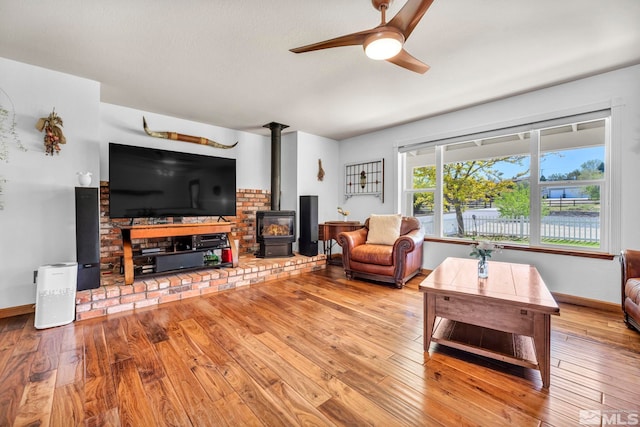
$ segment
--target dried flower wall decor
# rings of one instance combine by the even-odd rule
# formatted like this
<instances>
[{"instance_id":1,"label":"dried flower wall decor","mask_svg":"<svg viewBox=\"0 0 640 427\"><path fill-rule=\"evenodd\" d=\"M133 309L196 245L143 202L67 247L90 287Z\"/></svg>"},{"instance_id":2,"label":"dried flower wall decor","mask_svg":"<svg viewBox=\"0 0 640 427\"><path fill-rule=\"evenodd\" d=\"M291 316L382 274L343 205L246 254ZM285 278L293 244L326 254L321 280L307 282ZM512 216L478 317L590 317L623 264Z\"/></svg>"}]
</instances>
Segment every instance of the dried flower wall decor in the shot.
<instances>
[{"instance_id":1,"label":"dried flower wall decor","mask_svg":"<svg viewBox=\"0 0 640 427\"><path fill-rule=\"evenodd\" d=\"M0 161L8 161L8 147L10 142L14 142L21 151L26 151L26 149L19 139L16 129L17 125L14 106L12 101L8 94L0 87L0 99ZM9 105L6 107L2 104L5 97Z\"/></svg>"},{"instance_id":2,"label":"dried flower wall decor","mask_svg":"<svg viewBox=\"0 0 640 427\"><path fill-rule=\"evenodd\" d=\"M66 139L63 134L61 127L63 126L63 119L57 115L54 108L52 112L48 117L39 119L35 127L41 132L45 131L44 141L45 149L45 154L48 155L59 154L61 149L60 145L66 143Z\"/></svg>"},{"instance_id":3,"label":"dried flower wall decor","mask_svg":"<svg viewBox=\"0 0 640 427\"><path fill-rule=\"evenodd\" d=\"M17 130L16 131L17 125L15 114L15 109L12 101L8 94L0 87L0 161L8 162L9 144L11 142L15 143L20 150L26 151L26 147L23 145L18 137ZM0 176L0 195L2 195L2 185L8 181ZM0 200L0 210L4 209L3 208L2 200ZM8 105L6 108L7 103L3 103L6 99L8 101Z\"/></svg>"}]
</instances>

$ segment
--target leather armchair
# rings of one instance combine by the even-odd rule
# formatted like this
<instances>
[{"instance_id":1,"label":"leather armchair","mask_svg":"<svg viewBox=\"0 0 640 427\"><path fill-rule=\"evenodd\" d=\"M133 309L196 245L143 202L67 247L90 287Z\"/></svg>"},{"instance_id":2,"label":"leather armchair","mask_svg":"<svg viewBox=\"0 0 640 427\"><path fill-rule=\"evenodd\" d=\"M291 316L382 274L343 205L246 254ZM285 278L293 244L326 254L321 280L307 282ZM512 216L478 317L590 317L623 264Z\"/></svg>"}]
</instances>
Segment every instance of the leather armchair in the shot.
<instances>
[{"instance_id":1,"label":"leather armchair","mask_svg":"<svg viewBox=\"0 0 640 427\"><path fill-rule=\"evenodd\" d=\"M369 218L365 222L364 227L358 230L339 233L338 242L342 248L342 254L343 264L347 278L351 279L357 276L367 279L390 283L394 283L397 288L402 288L406 282L421 271L423 256L423 245L424 235L419 221L413 217L402 217L400 229L400 236L393 245L386 245L366 243L369 229Z\"/></svg>"},{"instance_id":2,"label":"leather armchair","mask_svg":"<svg viewBox=\"0 0 640 427\"><path fill-rule=\"evenodd\" d=\"M627 249L622 251L620 260L622 269L621 281L622 289L622 307L625 322L629 327L640 331L640 250L633 250Z\"/></svg>"}]
</instances>

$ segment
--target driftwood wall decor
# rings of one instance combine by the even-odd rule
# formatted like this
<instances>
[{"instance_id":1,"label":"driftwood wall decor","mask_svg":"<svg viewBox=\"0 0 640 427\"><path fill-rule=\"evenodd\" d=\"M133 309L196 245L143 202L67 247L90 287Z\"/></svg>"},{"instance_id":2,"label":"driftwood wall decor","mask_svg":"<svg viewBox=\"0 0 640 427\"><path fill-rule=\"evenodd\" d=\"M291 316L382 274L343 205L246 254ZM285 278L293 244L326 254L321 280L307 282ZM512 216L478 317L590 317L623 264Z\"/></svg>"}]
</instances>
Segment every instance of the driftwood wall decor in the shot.
<instances>
[{"instance_id":1,"label":"driftwood wall decor","mask_svg":"<svg viewBox=\"0 0 640 427\"><path fill-rule=\"evenodd\" d=\"M213 148L228 149L235 147L238 143L237 141L232 145L227 145L221 144L217 142L203 137L199 137L181 134L174 132L169 132L161 131L163 132L153 131L149 130L147 126L146 120L143 116L143 127L145 131L149 136L166 139L193 143L212 146Z\"/></svg>"},{"instance_id":2,"label":"driftwood wall decor","mask_svg":"<svg viewBox=\"0 0 640 427\"><path fill-rule=\"evenodd\" d=\"M325 174L325 172L322 166L322 160L320 159L318 159L318 172L317 177L318 181L323 181Z\"/></svg>"}]
</instances>

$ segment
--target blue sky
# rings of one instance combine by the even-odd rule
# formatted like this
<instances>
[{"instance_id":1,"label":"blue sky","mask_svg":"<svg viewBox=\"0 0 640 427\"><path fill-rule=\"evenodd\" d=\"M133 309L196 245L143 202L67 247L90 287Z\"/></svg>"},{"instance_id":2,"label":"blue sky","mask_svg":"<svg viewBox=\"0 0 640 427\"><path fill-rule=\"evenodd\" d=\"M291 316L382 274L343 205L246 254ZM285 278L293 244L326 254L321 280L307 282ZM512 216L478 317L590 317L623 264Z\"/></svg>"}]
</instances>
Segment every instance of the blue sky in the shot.
<instances>
[{"instance_id":1,"label":"blue sky","mask_svg":"<svg viewBox=\"0 0 640 427\"><path fill-rule=\"evenodd\" d=\"M604 162L604 146L593 147L567 150L560 152L556 152L543 156L541 163L542 174L548 177L553 174L567 173L580 168L582 164L590 160L598 159ZM523 166L507 164L496 165L497 169L504 173L503 177L507 179L512 177L518 173L529 168L529 157L522 161Z\"/></svg>"}]
</instances>

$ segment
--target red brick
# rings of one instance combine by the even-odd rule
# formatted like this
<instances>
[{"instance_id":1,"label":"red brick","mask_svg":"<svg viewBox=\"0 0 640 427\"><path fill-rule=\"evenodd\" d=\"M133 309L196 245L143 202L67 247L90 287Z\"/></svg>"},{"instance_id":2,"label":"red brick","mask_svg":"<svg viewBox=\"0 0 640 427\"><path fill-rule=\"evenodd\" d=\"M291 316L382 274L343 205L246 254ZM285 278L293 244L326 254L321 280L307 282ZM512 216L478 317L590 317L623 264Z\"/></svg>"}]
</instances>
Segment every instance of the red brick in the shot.
<instances>
[{"instance_id":1,"label":"red brick","mask_svg":"<svg viewBox=\"0 0 640 427\"><path fill-rule=\"evenodd\" d=\"M119 297L120 295L120 286L111 285L109 286L105 286L106 298L112 298Z\"/></svg>"},{"instance_id":2,"label":"red brick","mask_svg":"<svg viewBox=\"0 0 640 427\"><path fill-rule=\"evenodd\" d=\"M200 290L198 289L194 289L196 290L191 290L185 291L181 293L181 299L189 298L199 296L200 294Z\"/></svg>"},{"instance_id":3,"label":"red brick","mask_svg":"<svg viewBox=\"0 0 640 427\"><path fill-rule=\"evenodd\" d=\"M227 279L226 278L222 278L222 279L211 280L210 282L210 286L216 286L223 285L227 283Z\"/></svg>"},{"instance_id":4,"label":"red brick","mask_svg":"<svg viewBox=\"0 0 640 427\"><path fill-rule=\"evenodd\" d=\"M89 290L85 290L83 291L78 291L76 294L76 304L80 304L90 302L91 300L91 291Z\"/></svg>"},{"instance_id":5,"label":"red brick","mask_svg":"<svg viewBox=\"0 0 640 427\"><path fill-rule=\"evenodd\" d=\"M133 293L134 291L134 287L131 285L124 285L120 286L120 295L129 295Z\"/></svg>"},{"instance_id":6,"label":"red brick","mask_svg":"<svg viewBox=\"0 0 640 427\"><path fill-rule=\"evenodd\" d=\"M91 297L92 301L94 301L101 300L106 298L106 292L103 288L99 288L91 291Z\"/></svg>"},{"instance_id":7,"label":"red brick","mask_svg":"<svg viewBox=\"0 0 640 427\"><path fill-rule=\"evenodd\" d=\"M179 274L178 277L180 279L180 283L183 285L192 283L192 278L188 275L183 274Z\"/></svg>"},{"instance_id":8,"label":"red brick","mask_svg":"<svg viewBox=\"0 0 640 427\"><path fill-rule=\"evenodd\" d=\"M146 299L142 301L135 302L134 304L135 308L139 308L152 306L158 304L158 298L154 298L150 299Z\"/></svg>"},{"instance_id":9,"label":"red brick","mask_svg":"<svg viewBox=\"0 0 640 427\"><path fill-rule=\"evenodd\" d=\"M227 279L227 283L235 283L239 282L243 280L243 277L241 276L231 276Z\"/></svg>"},{"instance_id":10,"label":"red brick","mask_svg":"<svg viewBox=\"0 0 640 427\"><path fill-rule=\"evenodd\" d=\"M191 288L192 290L197 289L201 289L209 287L209 281L204 282L192 283Z\"/></svg>"},{"instance_id":11,"label":"red brick","mask_svg":"<svg viewBox=\"0 0 640 427\"><path fill-rule=\"evenodd\" d=\"M76 321L78 321L90 319L103 316L106 314L104 309L96 309L98 310L93 310L85 312L79 313L76 316Z\"/></svg>"},{"instance_id":12,"label":"red brick","mask_svg":"<svg viewBox=\"0 0 640 427\"><path fill-rule=\"evenodd\" d=\"M92 303L92 308L95 309L109 307L120 304L120 299L118 298L114 298L110 299L100 300Z\"/></svg>"},{"instance_id":13,"label":"red brick","mask_svg":"<svg viewBox=\"0 0 640 427\"><path fill-rule=\"evenodd\" d=\"M182 298L180 293L176 293L174 294L164 295L159 297L159 303L164 303L178 301Z\"/></svg>"},{"instance_id":14,"label":"red brick","mask_svg":"<svg viewBox=\"0 0 640 427\"><path fill-rule=\"evenodd\" d=\"M131 303L127 303L129 304L123 304L107 308L107 314L119 313L120 312L129 310L133 310L135 304Z\"/></svg>"},{"instance_id":15,"label":"red brick","mask_svg":"<svg viewBox=\"0 0 640 427\"><path fill-rule=\"evenodd\" d=\"M89 311L91 308L91 304L89 303L84 303L82 304L77 304L76 307L76 313L85 312Z\"/></svg>"},{"instance_id":16,"label":"red brick","mask_svg":"<svg viewBox=\"0 0 640 427\"><path fill-rule=\"evenodd\" d=\"M157 298L161 296L168 295L169 295L170 292L168 288L164 289L161 289L153 291L147 292L146 296L148 299L151 298Z\"/></svg>"},{"instance_id":17,"label":"red brick","mask_svg":"<svg viewBox=\"0 0 640 427\"><path fill-rule=\"evenodd\" d=\"M190 290L190 285L186 284L188 285L184 285L176 287L170 288L169 292L171 293L169 294L174 294L178 293L179 294L186 291Z\"/></svg>"},{"instance_id":18,"label":"red brick","mask_svg":"<svg viewBox=\"0 0 640 427\"><path fill-rule=\"evenodd\" d=\"M169 287L170 287L170 281L167 279L162 278L164 279L159 279L157 280L159 288L160 289L165 289Z\"/></svg>"},{"instance_id":19,"label":"red brick","mask_svg":"<svg viewBox=\"0 0 640 427\"><path fill-rule=\"evenodd\" d=\"M219 292L218 286L217 285L215 286L210 286L206 288L201 289L200 294L202 295L206 295Z\"/></svg>"},{"instance_id":20,"label":"red brick","mask_svg":"<svg viewBox=\"0 0 640 427\"><path fill-rule=\"evenodd\" d=\"M139 301L143 300L147 297L145 293L137 293L135 294L128 295L120 297L120 302L123 304Z\"/></svg>"},{"instance_id":21,"label":"red brick","mask_svg":"<svg viewBox=\"0 0 640 427\"><path fill-rule=\"evenodd\" d=\"M159 285L157 281L152 279L148 280L145 280L144 282L146 286L146 290L149 291L157 290L159 287Z\"/></svg>"}]
</instances>

